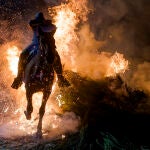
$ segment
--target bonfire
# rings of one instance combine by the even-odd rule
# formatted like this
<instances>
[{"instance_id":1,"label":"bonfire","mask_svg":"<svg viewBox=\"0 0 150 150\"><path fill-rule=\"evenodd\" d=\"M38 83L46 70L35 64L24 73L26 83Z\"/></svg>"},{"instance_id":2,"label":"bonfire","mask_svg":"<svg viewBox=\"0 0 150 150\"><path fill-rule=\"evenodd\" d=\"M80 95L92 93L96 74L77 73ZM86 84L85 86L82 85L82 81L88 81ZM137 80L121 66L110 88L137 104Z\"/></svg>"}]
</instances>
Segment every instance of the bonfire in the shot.
<instances>
[{"instance_id":1,"label":"bonfire","mask_svg":"<svg viewBox=\"0 0 150 150\"><path fill-rule=\"evenodd\" d=\"M125 56L117 50L113 52L105 52L105 50L99 50L104 43L95 40L93 34L90 30L88 23L88 14L94 11L90 7L89 9L87 0L68 0L58 6L50 7L47 10L57 28L55 36L57 50L61 57L62 62L64 65L64 74L71 84L69 88L60 89L57 84L57 76L55 79L52 92L47 104L45 116L43 122L43 126L44 140L48 140L43 142L41 149L45 149L46 145L49 149L70 149L70 148L79 150L90 149L110 149L112 148L125 149L127 145L128 141L125 139L120 142L108 132L114 132L109 125L106 127L109 131L105 130L103 121L111 124L112 118L117 122L120 126L125 122L122 118L122 114L127 121L132 121L128 118L131 114L131 118L137 111L140 102L144 103L148 96L142 91L137 89L133 89L124 81L124 76L129 69L130 71L129 62ZM24 85L22 85L20 89L15 92L11 89L9 89L13 99L14 106L6 104L1 114L10 114L6 122L2 121L0 131L2 131L1 136L8 138L13 137L14 142L19 140L25 143L34 141L35 144L28 148L35 149L39 143L33 139L36 128L38 117L38 111L41 104L42 93L36 93L33 97L33 102L34 110L32 119L29 121L25 119L24 112L26 106L26 102ZM17 40L14 42L10 42L4 45L7 68L7 73L9 76L7 86L10 86L10 84L17 73L17 66L19 57L21 50L20 45ZM89 35L86 40L84 33ZM128 111L129 115L124 114ZM106 121L104 117L104 116L106 116Z\"/></svg>"}]
</instances>

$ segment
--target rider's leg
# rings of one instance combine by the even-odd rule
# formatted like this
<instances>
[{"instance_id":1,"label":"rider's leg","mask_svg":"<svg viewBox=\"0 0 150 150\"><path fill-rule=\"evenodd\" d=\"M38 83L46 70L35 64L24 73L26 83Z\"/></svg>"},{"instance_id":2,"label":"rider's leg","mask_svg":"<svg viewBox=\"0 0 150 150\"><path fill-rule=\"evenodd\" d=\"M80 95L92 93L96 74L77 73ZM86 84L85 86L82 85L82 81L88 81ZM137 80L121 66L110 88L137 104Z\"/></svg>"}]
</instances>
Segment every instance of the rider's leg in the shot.
<instances>
[{"instance_id":1,"label":"rider's leg","mask_svg":"<svg viewBox=\"0 0 150 150\"><path fill-rule=\"evenodd\" d=\"M63 71L61 62L60 57L57 51L56 52L55 56L54 65L53 66L58 78L58 85L61 87L66 86L70 86L70 84L67 80L63 75Z\"/></svg>"}]
</instances>

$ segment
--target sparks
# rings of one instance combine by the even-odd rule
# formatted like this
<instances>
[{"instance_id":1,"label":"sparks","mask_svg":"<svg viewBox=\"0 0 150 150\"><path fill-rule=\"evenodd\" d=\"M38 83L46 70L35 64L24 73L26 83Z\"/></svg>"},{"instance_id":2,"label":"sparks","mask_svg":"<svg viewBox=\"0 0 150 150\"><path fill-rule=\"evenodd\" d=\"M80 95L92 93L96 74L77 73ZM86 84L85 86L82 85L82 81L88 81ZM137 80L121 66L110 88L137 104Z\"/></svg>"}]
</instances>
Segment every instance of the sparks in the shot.
<instances>
[{"instance_id":1,"label":"sparks","mask_svg":"<svg viewBox=\"0 0 150 150\"><path fill-rule=\"evenodd\" d=\"M124 54L121 54L117 52L111 57L110 67L109 65L108 72L107 71L106 76L115 76L117 74L121 73L125 73L125 72L128 68L129 63L128 60L125 59L123 55Z\"/></svg>"},{"instance_id":2,"label":"sparks","mask_svg":"<svg viewBox=\"0 0 150 150\"><path fill-rule=\"evenodd\" d=\"M15 129L16 125L18 129L24 133L28 134L32 134L36 132L37 119L35 118L38 118L38 112L41 105L42 95L42 93L37 93L33 95L33 101L34 111L32 114L32 118L30 121L26 120L24 113L24 111L26 108L26 103L25 90L24 83L19 90L18 88L18 93L16 98L17 106L18 104L18 109L15 110L13 114L14 114L15 117L16 115L16 119L10 121L9 124L13 125ZM8 65L9 69L12 74L12 76L16 76L17 74L17 69L20 52L19 48L15 45L9 45L6 52L7 54L6 59L7 57ZM54 106L48 105L47 106L47 110L52 110L51 108ZM52 94L54 90L55 92L56 87L56 83L54 83ZM5 113L7 112L9 108L6 108L4 112ZM46 125L46 120L45 123ZM43 124L44 126L44 123Z\"/></svg>"},{"instance_id":3,"label":"sparks","mask_svg":"<svg viewBox=\"0 0 150 150\"><path fill-rule=\"evenodd\" d=\"M65 139L66 136L64 135L62 135L62 140Z\"/></svg>"}]
</instances>

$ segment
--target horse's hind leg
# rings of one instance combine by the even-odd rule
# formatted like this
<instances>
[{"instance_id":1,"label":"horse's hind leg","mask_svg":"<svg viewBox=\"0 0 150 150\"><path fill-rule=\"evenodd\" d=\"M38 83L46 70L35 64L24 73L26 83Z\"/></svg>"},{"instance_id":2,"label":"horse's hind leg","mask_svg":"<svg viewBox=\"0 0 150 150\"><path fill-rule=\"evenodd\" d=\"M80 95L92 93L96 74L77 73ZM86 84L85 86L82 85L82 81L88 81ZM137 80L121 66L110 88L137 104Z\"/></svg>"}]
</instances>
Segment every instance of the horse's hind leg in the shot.
<instances>
[{"instance_id":1,"label":"horse's hind leg","mask_svg":"<svg viewBox=\"0 0 150 150\"><path fill-rule=\"evenodd\" d=\"M49 91L44 91L43 95L42 104L39 111L39 120L37 128L37 136L38 138L42 138L42 121L45 111L45 107L48 99L51 92Z\"/></svg>"},{"instance_id":2,"label":"horse's hind leg","mask_svg":"<svg viewBox=\"0 0 150 150\"><path fill-rule=\"evenodd\" d=\"M30 90L26 90L27 106L26 111L24 111L27 121L28 120L32 119L31 118L31 113L33 112L32 99L32 95L33 95Z\"/></svg>"}]
</instances>

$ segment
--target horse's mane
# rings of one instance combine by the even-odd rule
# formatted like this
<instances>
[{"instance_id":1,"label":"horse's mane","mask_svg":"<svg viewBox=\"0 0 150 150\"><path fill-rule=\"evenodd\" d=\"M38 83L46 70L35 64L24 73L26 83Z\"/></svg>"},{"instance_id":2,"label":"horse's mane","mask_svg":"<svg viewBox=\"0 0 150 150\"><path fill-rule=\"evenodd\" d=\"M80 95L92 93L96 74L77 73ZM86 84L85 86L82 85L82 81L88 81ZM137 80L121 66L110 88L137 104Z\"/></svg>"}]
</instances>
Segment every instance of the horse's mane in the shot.
<instances>
[{"instance_id":1,"label":"horse's mane","mask_svg":"<svg viewBox=\"0 0 150 150\"><path fill-rule=\"evenodd\" d=\"M54 62L55 54L55 41L51 34L52 33L45 33L41 31L40 30L39 43L39 52L41 52L41 53L45 58L48 62L48 63L52 64Z\"/></svg>"}]
</instances>

